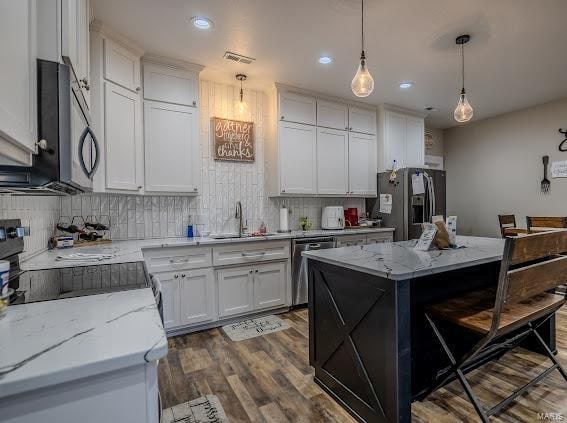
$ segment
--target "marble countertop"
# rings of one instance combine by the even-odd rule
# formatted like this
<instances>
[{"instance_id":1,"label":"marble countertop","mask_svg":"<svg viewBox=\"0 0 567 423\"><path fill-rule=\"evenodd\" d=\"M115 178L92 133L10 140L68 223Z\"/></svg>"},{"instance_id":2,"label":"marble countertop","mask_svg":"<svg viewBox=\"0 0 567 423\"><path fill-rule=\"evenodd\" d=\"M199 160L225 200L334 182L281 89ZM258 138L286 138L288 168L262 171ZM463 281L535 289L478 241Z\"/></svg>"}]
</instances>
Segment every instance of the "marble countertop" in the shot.
<instances>
[{"instance_id":1,"label":"marble countertop","mask_svg":"<svg viewBox=\"0 0 567 423\"><path fill-rule=\"evenodd\" d=\"M184 238L158 238L135 240L114 241L111 243L98 246L51 250L43 252L26 260L20 264L22 270L33 270L72 267L80 265L125 263L143 261L142 249L153 248L210 245L216 245L232 243L255 242L325 236L333 236L388 232L393 232L393 228L370 228L335 230L293 231L289 233L280 233L264 237L253 237L218 239L206 237ZM113 255L112 258L94 262L89 260L81 261L58 260L56 257L76 252Z\"/></svg>"},{"instance_id":2,"label":"marble countertop","mask_svg":"<svg viewBox=\"0 0 567 423\"><path fill-rule=\"evenodd\" d=\"M151 289L142 289L10 306L6 317L0 321L0 398L57 384L156 360L165 356L167 352L167 341Z\"/></svg>"},{"instance_id":3,"label":"marble countertop","mask_svg":"<svg viewBox=\"0 0 567 423\"><path fill-rule=\"evenodd\" d=\"M503 255L504 239L462 236L457 236L457 244L459 248L446 250L418 251L413 248L416 242L415 240L339 248L304 252L303 255L311 259L394 280L401 280L428 275L470 266L501 260Z\"/></svg>"}]
</instances>

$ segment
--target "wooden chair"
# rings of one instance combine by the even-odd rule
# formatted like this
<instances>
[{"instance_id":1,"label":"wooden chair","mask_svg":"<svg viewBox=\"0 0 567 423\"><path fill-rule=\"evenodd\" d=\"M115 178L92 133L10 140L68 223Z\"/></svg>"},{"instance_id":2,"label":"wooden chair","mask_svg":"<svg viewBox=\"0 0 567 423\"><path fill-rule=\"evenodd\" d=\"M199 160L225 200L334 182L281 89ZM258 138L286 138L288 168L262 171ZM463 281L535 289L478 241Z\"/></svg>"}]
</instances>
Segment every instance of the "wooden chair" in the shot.
<instances>
[{"instance_id":1,"label":"wooden chair","mask_svg":"<svg viewBox=\"0 0 567 423\"><path fill-rule=\"evenodd\" d=\"M516 225L515 215L498 215L498 217L501 233L502 238L505 238L507 236L515 236L521 233L528 233L527 229L518 228Z\"/></svg>"},{"instance_id":2,"label":"wooden chair","mask_svg":"<svg viewBox=\"0 0 567 423\"><path fill-rule=\"evenodd\" d=\"M426 311L426 317L440 343L452 366L450 375L444 378L432 391L445 384L453 372L461 383L474 407L483 422L489 422L488 417L497 413L556 368L567 382L567 374L538 333L537 328L551 317L566 301L566 295L559 295L548 292L567 281L567 256L558 255L567 251L567 231L537 233L515 238L510 237L506 238L503 257L497 287L493 289L481 290L428 307ZM471 369L471 365L489 357L492 353L514 349L527 335L533 335L554 364L531 381L491 408L485 409L477 399L465 377L466 369ZM470 351L459 358L455 358L438 326L439 320L466 328L479 334L481 338Z\"/></svg>"},{"instance_id":3,"label":"wooden chair","mask_svg":"<svg viewBox=\"0 0 567 423\"><path fill-rule=\"evenodd\" d=\"M526 219L527 227L528 231L533 232L537 232L549 230L554 230L558 229L567 228L567 217L539 217L527 216Z\"/></svg>"}]
</instances>

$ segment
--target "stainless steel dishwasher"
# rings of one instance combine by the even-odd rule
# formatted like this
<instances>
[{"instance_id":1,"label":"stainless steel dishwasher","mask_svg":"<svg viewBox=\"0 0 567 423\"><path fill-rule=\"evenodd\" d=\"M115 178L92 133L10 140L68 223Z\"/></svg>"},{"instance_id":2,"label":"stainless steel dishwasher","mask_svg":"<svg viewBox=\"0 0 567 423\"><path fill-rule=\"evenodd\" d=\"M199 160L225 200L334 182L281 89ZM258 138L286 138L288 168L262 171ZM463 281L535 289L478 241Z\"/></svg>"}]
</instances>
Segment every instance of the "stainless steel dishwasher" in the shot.
<instances>
[{"instance_id":1,"label":"stainless steel dishwasher","mask_svg":"<svg viewBox=\"0 0 567 423\"><path fill-rule=\"evenodd\" d=\"M308 302L308 282L307 259L300 254L305 251L335 248L335 239L332 237L318 237L316 238L306 238L294 239L292 243L292 282L293 306L305 304Z\"/></svg>"}]
</instances>

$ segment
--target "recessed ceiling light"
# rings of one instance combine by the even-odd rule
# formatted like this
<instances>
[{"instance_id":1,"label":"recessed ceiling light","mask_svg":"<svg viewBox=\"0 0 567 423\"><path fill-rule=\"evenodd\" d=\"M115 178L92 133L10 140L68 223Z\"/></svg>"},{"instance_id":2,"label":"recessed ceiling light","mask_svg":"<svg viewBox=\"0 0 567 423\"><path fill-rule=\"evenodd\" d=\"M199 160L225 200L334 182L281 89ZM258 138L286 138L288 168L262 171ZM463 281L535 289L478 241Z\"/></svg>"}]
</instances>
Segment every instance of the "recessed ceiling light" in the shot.
<instances>
[{"instance_id":1,"label":"recessed ceiling light","mask_svg":"<svg viewBox=\"0 0 567 423\"><path fill-rule=\"evenodd\" d=\"M403 82L399 84L399 87L402 89L408 89L412 87L413 87L414 84L415 83L407 81L409 82Z\"/></svg>"},{"instance_id":2,"label":"recessed ceiling light","mask_svg":"<svg viewBox=\"0 0 567 423\"><path fill-rule=\"evenodd\" d=\"M429 106L424 109L427 111L434 112L438 111L438 109L434 107L430 106Z\"/></svg>"},{"instance_id":3,"label":"recessed ceiling light","mask_svg":"<svg viewBox=\"0 0 567 423\"><path fill-rule=\"evenodd\" d=\"M318 60L319 63L322 64L330 64L334 59L332 57L328 56L321 56Z\"/></svg>"},{"instance_id":4,"label":"recessed ceiling light","mask_svg":"<svg viewBox=\"0 0 567 423\"><path fill-rule=\"evenodd\" d=\"M195 17L191 18L191 20L192 24L197 28L203 30L210 29L213 23L210 19L203 17Z\"/></svg>"}]
</instances>

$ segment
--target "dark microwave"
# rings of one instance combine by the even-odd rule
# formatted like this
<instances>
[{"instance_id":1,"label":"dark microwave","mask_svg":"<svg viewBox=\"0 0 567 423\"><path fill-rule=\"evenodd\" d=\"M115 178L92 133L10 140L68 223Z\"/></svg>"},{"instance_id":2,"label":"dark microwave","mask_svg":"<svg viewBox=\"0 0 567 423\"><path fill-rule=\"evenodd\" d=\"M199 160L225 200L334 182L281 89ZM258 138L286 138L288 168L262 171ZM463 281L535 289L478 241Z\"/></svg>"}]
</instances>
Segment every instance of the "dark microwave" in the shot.
<instances>
[{"instance_id":1,"label":"dark microwave","mask_svg":"<svg viewBox=\"0 0 567 423\"><path fill-rule=\"evenodd\" d=\"M41 194L74 194L93 191L93 176L97 169L100 158L100 148L92 127L92 121L77 79L69 61L65 60L65 64L38 59L37 63L38 87L37 99L38 103L38 140L38 153L34 155L31 167L17 166L0 166L0 191L22 191Z\"/></svg>"}]
</instances>

